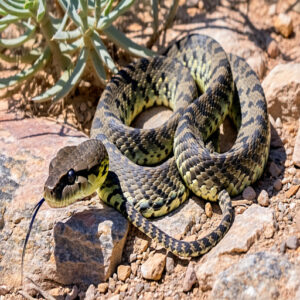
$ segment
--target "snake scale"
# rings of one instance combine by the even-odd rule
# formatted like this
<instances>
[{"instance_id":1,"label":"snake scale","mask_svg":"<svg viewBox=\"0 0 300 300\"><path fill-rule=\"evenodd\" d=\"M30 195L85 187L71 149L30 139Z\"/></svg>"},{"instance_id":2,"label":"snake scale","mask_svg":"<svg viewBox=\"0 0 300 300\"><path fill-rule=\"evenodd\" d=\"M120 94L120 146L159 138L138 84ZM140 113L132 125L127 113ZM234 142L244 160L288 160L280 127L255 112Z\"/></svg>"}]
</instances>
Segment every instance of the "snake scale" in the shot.
<instances>
[{"instance_id":1,"label":"snake scale","mask_svg":"<svg viewBox=\"0 0 300 300\"><path fill-rule=\"evenodd\" d=\"M243 59L231 54L227 55L219 44L208 36L195 34L188 36L173 44L164 55L148 59L140 59L119 71L107 85L98 104L91 128L91 139L76 146L69 146L60 150L50 164L48 178L45 184L44 198L51 207L62 207L91 194L97 190L99 197L106 203L117 209L133 224L148 236L161 244L170 251L179 256L198 256L208 251L223 237L230 227L234 215L230 197L241 193L245 187L253 183L261 176L268 158L270 139L270 129L264 92L256 75ZM207 200L219 202L223 216L219 225L206 236L199 240L191 242L174 239L152 224L147 218L162 216L174 210L187 199L190 191ZM140 112L154 105L163 105L172 109L174 114L161 126L151 129L139 129L130 127L131 123ZM224 153L216 152L217 148L213 146L220 125L228 114L238 128L238 134L235 142L231 149Z\"/></svg>"}]
</instances>

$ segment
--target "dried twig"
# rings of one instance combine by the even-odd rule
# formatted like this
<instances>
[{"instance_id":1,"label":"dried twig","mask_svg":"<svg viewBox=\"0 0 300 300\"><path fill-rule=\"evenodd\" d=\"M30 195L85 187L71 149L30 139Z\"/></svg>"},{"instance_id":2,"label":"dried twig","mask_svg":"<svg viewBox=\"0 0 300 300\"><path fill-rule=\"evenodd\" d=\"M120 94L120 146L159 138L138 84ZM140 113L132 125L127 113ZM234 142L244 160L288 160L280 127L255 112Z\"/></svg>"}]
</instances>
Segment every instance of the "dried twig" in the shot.
<instances>
[{"instance_id":1,"label":"dried twig","mask_svg":"<svg viewBox=\"0 0 300 300\"><path fill-rule=\"evenodd\" d=\"M26 292L21 290L22 291L19 291L17 292L25 298L29 300L36 300L36 299L32 297Z\"/></svg>"},{"instance_id":2,"label":"dried twig","mask_svg":"<svg viewBox=\"0 0 300 300\"><path fill-rule=\"evenodd\" d=\"M31 278L27 277L25 278L27 279L34 285L34 289L38 291L46 300L57 300L47 292L41 289L38 284L34 282Z\"/></svg>"}]
</instances>

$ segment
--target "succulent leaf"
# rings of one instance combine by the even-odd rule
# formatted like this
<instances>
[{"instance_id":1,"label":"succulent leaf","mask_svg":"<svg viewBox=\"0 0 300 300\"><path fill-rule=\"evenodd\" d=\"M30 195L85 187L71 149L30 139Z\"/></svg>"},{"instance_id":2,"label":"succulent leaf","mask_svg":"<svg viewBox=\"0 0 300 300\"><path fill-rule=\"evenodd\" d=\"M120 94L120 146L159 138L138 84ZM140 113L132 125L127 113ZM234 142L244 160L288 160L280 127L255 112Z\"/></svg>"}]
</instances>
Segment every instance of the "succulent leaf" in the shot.
<instances>
[{"instance_id":1,"label":"succulent leaf","mask_svg":"<svg viewBox=\"0 0 300 300\"><path fill-rule=\"evenodd\" d=\"M15 23L21 19L19 17L7 14L7 15L1 18L0 21L0 25L8 24L6 25L8 25L12 23Z\"/></svg>"},{"instance_id":2,"label":"succulent leaf","mask_svg":"<svg viewBox=\"0 0 300 300\"><path fill-rule=\"evenodd\" d=\"M109 13L105 16L101 18L100 19L97 25L97 28L101 30L102 30L108 27L133 4L135 0L123 0L118 3L118 4L114 9L114 10Z\"/></svg>"},{"instance_id":3,"label":"succulent leaf","mask_svg":"<svg viewBox=\"0 0 300 300\"><path fill-rule=\"evenodd\" d=\"M70 75L67 80L63 82L63 88L56 94L52 100L54 102L55 102L64 97L75 87L79 80L85 68L89 50L85 47L83 47L80 53L74 69L70 74Z\"/></svg>"},{"instance_id":4,"label":"succulent leaf","mask_svg":"<svg viewBox=\"0 0 300 300\"><path fill-rule=\"evenodd\" d=\"M21 46L24 43L32 37L35 32L36 28L37 27L24 23L23 23L28 29L24 34L16 38L8 39L0 39L0 46L6 48L13 48Z\"/></svg>"},{"instance_id":5,"label":"succulent leaf","mask_svg":"<svg viewBox=\"0 0 300 300\"><path fill-rule=\"evenodd\" d=\"M11 56L7 56L1 53L0 54L0 59L1 59L9 63L17 63L15 64L21 63L32 64L32 62L33 62L40 57L41 53L40 51L36 50L31 50L30 52L24 55L20 56L15 56L17 55Z\"/></svg>"},{"instance_id":6,"label":"succulent leaf","mask_svg":"<svg viewBox=\"0 0 300 300\"><path fill-rule=\"evenodd\" d=\"M113 26L109 26L109 27L103 30L110 40L114 42L117 45L132 54L139 57L149 57L156 55L156 53L146 48L135 43L130 39L126 37L126 35L121 32Z\"/></svg>"},{"instance_id":7,"label":"succulent leaf","mask_svg":"<svg viewBox=\"0 0 300 300\"><path fill-rule=\"evenodd\" d=\"M90 53L91 59L93 63L94 64L92 64L97 75L101 81L106 80L106 73L101 60L99 57L98 53L93 49L90 49Z\"/></svg>"},{"instance_id":8,"label":"succulent leaf","mask_svg":"<svg viewBox=\"0 0 300 300\"><path fill-rule=\"evenodd\" d=\"M38 8L37 11L36 18L38 22L42 22L41 21L43 18L46 12L46 5L45 0L39 0Z\"/></svg>"},{"instance_id":9,"label":"succulent leaf","mask_svg":"<svg viewBox=\"0 0 300 300\"><path fill-rule=\"evenodd\" d=\"M118 71L118 70L113 61L113 60L108 52L108 51L101 39L101 38L97 32L95 31L92 32L91 39L92 43L96 52L99 57L103 62L113 73L117 73Z\"/></svg>"},{"instance_id":10,"label":"succulent leaf","mask_svg":"<svg viewBox=\"0 0 300 300\"><path fill-rule=\"evenodd\" d=\"M12 15L17 16L21 18L26 18L31 17L31 13L30 11L26 9L22 9L16 8L10 4L9 5L8 0L1 0L0 3L0 9L4 10L7 13Z\"/></svg>"}]
</instances>

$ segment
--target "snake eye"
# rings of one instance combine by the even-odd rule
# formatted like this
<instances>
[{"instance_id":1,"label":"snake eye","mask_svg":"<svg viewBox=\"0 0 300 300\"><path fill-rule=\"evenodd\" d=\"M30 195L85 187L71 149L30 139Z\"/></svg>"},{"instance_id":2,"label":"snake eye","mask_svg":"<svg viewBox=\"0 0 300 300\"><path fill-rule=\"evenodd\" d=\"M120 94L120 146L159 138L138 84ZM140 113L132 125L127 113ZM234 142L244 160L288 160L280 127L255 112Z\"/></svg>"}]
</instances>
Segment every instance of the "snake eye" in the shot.
<instances>
[{"instance_id":1,"label":"snake eye","mask_svg":"<svg viewBox=\"0 0 300 300\"><path fill-rule=\"evenodd\" d=\"M75 171L72 169L70 169L67 174L67 179L69 184L73 184L75 182L76 176Z\"/></svg>"}]
</instances>

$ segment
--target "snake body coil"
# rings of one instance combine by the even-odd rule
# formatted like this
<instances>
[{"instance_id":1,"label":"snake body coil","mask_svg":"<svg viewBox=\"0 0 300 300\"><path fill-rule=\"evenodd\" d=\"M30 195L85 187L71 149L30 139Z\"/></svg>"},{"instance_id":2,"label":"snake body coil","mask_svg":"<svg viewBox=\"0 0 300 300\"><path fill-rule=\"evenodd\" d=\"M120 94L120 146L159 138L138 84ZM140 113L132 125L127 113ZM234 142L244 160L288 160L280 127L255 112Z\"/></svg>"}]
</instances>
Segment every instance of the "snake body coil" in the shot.
<instances>
[{"instance_id":1,"label":"snake body coil","mask_svg":"<svg viewBox=\"0 0 300 300\"><path fill-rule=\"evenodd\" d=\"M165 57L158 56L152 59L141 59L120 71L107 86L100 99L93 122L91 132L91 139L75 147L67 147L60 150L50 165L44 196L50 206L59 207L68 205L98 189L98 194L103 201L116 208L133 223L136 227L174 253L181 256L197 256L208 251L222 238L229 228L233 217L230 196L240 193L248 185L256 181L262 173L268 157L270 138L270 130L264 93L257 77L244 60L233 55L227 56L220 45L211 38L201 35L190 35L168 48ZM219 202L224 217L218 227L205 237L197 241L187 242L174 239L156 227L145 218L165 215L176 208L187 199L189 190L202 198ZM130 127L131 122L142 111L154 105L163 105L171 108L173 112L171 118L160 127L152 129L138 129ZM228 114L239 129L236 141L232 148L226 153L215 152L211 145L214 134Z\"/></svg>"}]
</instances>

